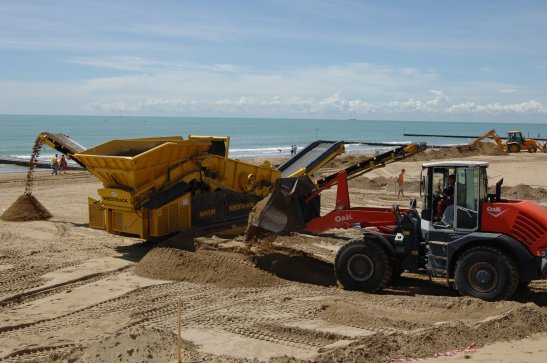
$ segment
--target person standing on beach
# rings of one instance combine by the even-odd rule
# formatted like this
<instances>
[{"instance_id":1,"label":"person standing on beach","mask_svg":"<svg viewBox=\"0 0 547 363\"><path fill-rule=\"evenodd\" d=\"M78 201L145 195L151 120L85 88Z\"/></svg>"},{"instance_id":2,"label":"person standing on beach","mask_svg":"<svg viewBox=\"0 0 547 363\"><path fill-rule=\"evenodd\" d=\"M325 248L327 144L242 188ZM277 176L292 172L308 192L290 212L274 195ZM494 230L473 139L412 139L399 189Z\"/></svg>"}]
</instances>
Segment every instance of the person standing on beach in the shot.
<instances>
[{"instance_id":1,"label":"person standing on beach","mask_svg":"<svg viewBox=\"0 0 547 363\"><path fill-rule=\"evenodd\" d=\"M397 197L398 199L401 195L404 197L405 197L404 192L404 183L405 183L404 179L405 169L401 169L401 170L397 178Z\"/></svg>"},{"instance_id":2,"label":"person standing on beach","mask_svg":"<svg viewBox=\"0 0 547 363\"><path fill-rule=\"evenodd\" d=\"M62 155L60 160L59 167L59 172L63 174L66 174L67 165L67 161L65 155Z\"/></svg>"},{"instance_id":3,"label":"person standing on beach","mask_svg":"<svg viewBox=\"0 0 547 363\"><path fill-rule=\"evenodd\" d=\"M58 167L57 160L58 154L55 154L52 158L51 163L52 171L52 175L58 175Z\"/></svg>"}]
</instances>

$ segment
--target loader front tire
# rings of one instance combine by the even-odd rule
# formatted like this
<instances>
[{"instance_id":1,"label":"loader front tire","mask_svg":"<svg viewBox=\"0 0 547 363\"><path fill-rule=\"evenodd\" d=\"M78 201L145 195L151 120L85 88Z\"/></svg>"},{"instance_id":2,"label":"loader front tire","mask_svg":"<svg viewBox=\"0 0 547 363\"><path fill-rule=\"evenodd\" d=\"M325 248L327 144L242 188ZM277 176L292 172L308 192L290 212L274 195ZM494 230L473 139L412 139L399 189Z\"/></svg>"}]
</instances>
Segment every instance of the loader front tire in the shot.
<instances>
[{"instance_id":1,"label":"loader front tire","mask_svg":"<svg viewBox=\"0 0 547 363\"><path fill-rule=\"evenodd\" d=\"M462 254L462 256L457 260L454 278L457 288L461 294L474 297L488 301L495 301L508 299L514 294L518 286L519 280L519 275L517 266L513 260L503 252L497 249L487 246L478 246L470 249Z\"/></svg>"},{"instance_id":2,"label":"loader front tire","mask_svg":"<svg viewBox=\"0 0 547 363\"><path fill-rule=\"evenodd\" d=\"M338 251L335 262L335 273L338 280L345 289L369 292L377 292L383 289L390 281L394 270L393 262L385 248L379 243L372 239L359 238L351 241L345 245Z\"/></svg>"},{"instance_id":3,"label":"loader front tire","mask_svg":"<svg viewBox=\"0 0 547 363\"><path fill-rule=\"evenodd\" d=\"M522 150L521 149L520 145L516 144L511 144L507 146L507 152L510 153L518 153Z\"/></svg>"}]
</instances>

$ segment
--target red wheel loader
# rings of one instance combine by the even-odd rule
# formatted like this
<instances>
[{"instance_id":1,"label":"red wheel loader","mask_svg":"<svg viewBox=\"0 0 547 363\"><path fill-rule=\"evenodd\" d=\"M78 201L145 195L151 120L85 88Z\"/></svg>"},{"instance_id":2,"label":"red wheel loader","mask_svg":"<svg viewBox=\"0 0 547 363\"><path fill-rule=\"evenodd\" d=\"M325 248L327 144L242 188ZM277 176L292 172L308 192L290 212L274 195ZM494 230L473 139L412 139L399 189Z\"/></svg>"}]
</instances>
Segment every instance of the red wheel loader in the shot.
<instances>
[{"instance_id":1,"label":"red wheel loader","mask_svg":"<svg viewBox=\"0 0 547 363\"><path fill-rule=\"evenodd\" d=\"M362 236L349 242L338 251L335 261L335 273L340 284L346 289L376 292L389 285L392 277L404 271L444 278L455 286L461 294L491 301L511 298L519 285L525 285L534 280L547 278L547 210L529 201L504 199L500 196L503 179L497 183L495 193L488 194L487 162L465 161L443 161L423 164L420 193L424 197L420 214L416 209L416 201L411 202L410 208L351 207L347 184L347 169L315 183L307 176L277 179L272 195L250 226L275 232L288 231L304 231L318 233L334 228L356 228L362 230ZM338 183L335 210L320 216L320 195L322 191ZM451 189L451 197L446 191Z\"/></svg>"}]
</instances>

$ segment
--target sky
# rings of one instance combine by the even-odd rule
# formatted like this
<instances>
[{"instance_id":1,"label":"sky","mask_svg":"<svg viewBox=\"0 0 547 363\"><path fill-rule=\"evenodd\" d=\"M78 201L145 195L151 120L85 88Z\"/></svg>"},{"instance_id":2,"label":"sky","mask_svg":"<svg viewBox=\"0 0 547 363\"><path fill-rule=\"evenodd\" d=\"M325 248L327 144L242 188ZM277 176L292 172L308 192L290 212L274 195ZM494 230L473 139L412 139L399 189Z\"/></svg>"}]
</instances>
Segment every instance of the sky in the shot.
<instances>
[{"instance_id":1,"label":"sky","mask_svg":"<svg viewBox=\"0 0 547 363\"><path fill-rule=\"evenodd\" d=\"M111 115L302 118L501 122L530 122L547 123L547 1L466 0L452 1L424 0L344 0L162 1L0 0L0 114Z\"/></svg>"}]
</instances>

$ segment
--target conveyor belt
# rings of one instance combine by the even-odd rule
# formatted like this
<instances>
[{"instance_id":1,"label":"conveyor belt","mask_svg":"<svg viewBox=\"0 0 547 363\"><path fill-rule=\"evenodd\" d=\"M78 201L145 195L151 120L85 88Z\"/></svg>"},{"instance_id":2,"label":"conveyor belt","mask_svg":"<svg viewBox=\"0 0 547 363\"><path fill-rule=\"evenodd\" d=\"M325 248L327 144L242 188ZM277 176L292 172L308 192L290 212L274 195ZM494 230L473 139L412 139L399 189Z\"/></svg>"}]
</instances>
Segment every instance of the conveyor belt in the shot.
<instances>
[{"instance_id":1,"label":"conveyor belt","mask_svg":"<svg viewBox=\"0 0 547 363\"><path fill-rule=\"evenodd\" d=\"M312 143L295 155L295 156L278 167L278 170L281 171L283 177L298 176L304 174L310 175L312 174L331 160L338 155L344 152L344 141L328 141L320 140Z\"/></svg>"},{"instance_id":2,"label":"conveyor belt","mask_svg":"<svg viewBox=\"0 0 547 363\"><path fill-rule=\"evenodd\" d=\"M405 159L423 151L427 149L427 143L412 143L406 145L397 147L392 150L383 153L363 160L344 169L347 174L348 179L350 179L354 176L369 172L376 168L385 166L387 164ZM316 183L321 187L336 179L338 172L329 175L317 180Z\"/></svg>"},{"instance_id":3,"label":"conveyor belt","mask_svg":"<svg viewBox=\"0 0 547 363\"><path fill-rule=\"evenodd\" d=\"M68 158L73 160L86 169L85 165L75 158L74 159L73 155L86 150L86 148L70 138L69 136L61 133L54 134L47 132L42 132L39 137L47 145L63 154L67 155Z\"/></svg>"}]
</instances>

